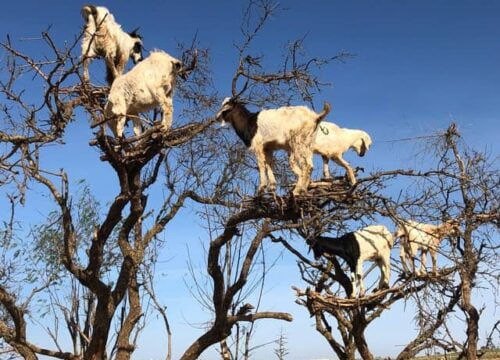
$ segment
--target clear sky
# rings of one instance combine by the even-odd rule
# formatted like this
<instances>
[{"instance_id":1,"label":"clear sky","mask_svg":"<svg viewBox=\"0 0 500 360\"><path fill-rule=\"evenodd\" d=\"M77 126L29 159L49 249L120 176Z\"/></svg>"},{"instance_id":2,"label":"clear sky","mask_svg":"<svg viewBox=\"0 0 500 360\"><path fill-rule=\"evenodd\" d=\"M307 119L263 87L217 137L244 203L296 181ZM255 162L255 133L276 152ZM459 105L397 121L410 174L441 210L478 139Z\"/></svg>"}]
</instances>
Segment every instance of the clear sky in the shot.
<instances>
[{"instance_id":1,"label":"clear sky","mask_svg":"<svg viewBox=\"0 0 500 360\"><path fill-rule=\"evenodd\" d=\"M322 70L322 78L334 85L317 96L314 101L317 108L326 99L335 107L328 119L346 127L361 128L369 132L374 140L373 148L362 160L351 154L346 158L368 170L419 166L408 154L415 148L404 142L392 143L384 141L429 134L446 127L452 119L456 121L466 140L474 147L498 155L500 120L500 1L427 0L375 1L292 0L279 3L288 9L271 19L256 42L259 52L276 62L281 52L281 43L305 36L308 53L315 56L331 56L343 50L357 55L345 63L335 63ZM140 26L146 49L160 48L175 55L176 41L189 41L197 31L200 43L211 48L216 85L222 97L228 95L237 53L232 45L239 40L239 23L245 2L188 0L183 1L143 0L139 1L104 1L99 4L109 8L119 23L127 30ZM186 277L186 244L193 250L199 242L208 240L198 228L190 226L194 212L188 208L173 230L175 242L167 246L162 270L166 275L159 288L161 299L169 308L174 335L174 359L200 334L188 324L199 322L203 314L191 300L183 282ZM290 280L280 276L269 276L266 309L291 311L297 320L292 324L268 321L259 322L256 343L277 337L280 327L289 336L290 360L334 358L325 341L315 331L305 311L293 303L294 299L290 286L297 283L296 269L292 259L285 257L277 265L277 274L290 274ZM51 25L51 32L59 43L73 39L83 27L79 8L88 1L29 0L25 1L3 1L0 13L0 37L9 33L14 40L34 37ZM105 202L113 197L108 188L117 189L108 167L99 161L97 151L87 147L91 134L86 116L80 116L69 128L66 135L66 151L47 151L45 162L55 169L65 167L72 179L88 178L94 194ZM367 335L376 355L393 355L413 331L411 311L395 305ZM151 320L135 359L161 359L164 353L162 323ZM40 202L40 208L32 207L23 211L35 222L43 218L44 210ZM271 358L272 345L259 351L256 359ZM214 350L208 350L203 359L216 359ZM35 47L31 42L18 42L19 46ZM75 154L80 154L79 161L71 161ZM486 299L478 297L478 305Z\"/></svg>"}]
</instances>

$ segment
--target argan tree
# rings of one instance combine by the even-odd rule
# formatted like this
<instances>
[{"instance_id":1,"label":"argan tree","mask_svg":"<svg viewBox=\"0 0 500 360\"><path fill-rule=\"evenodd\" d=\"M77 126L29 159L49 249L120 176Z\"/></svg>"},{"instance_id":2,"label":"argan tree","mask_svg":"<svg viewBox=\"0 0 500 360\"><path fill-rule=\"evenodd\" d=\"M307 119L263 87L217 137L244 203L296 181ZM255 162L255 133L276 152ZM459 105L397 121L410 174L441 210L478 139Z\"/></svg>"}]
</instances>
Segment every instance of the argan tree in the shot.
<instances>
[{"instance_id":1,"label":"argan tree","mask_svg":"<svg viewBox=\"0 0 500 360\"><path fill-rule=\"evenodd\" d=\"M166 324L165 343L172 341L166 310L154 290L155 263L166 242L174 241L169 227L185 206L192 206L206 225L206 277L209 285L198 292L199 299L210 312L202 334L183 351L182 360L196 359L211 346L221 344L222 356L237 357L240 350L230 351L227 339L241 323L250 324L262 319L292 321L292 315L281 311L267 311L247 297L269 270L257 264L266 247L281 244L298 258L299 270L308 288L297 288L296 293L339 359L354 359L356 351L366 360L373 357L364 334L367 327L396 301L409 298L415 300L420 331L398 356L406 360L427 347L438 346L456 349L469 359L477 356L479 310L473 305L472 292L481 279L494 279L499 268L482 269L495 260L497 247L490 241L498 224L498 170L479 153L464 151L454 125L443 135L436 167L425 171L397 170L364 176L354 188L341 179L313 184L305 196L291 196L292 178L287 167L277 160L275 170L281 186L277 194L256 195L256 163L232 133L213 125L223 96L231 95L256 108L302 102L315 105L315 96L324 85L318 75L318 68L349 57L344 52L325 59L305 56L303 40L291 41L278 64L264 58L253 42L280 8L274 2L250 0L243 13L240 42L236 46L230 94L221 93L213 86L210 52L196 40L168 52L182 60L188 70L177 82L173 128L166 131L157 122L158 112L140 115L147 129L140 135L117 139L108 135L103 110L109 88L82 83L78 36L61 46L47 31L41 34L45 53L24 53L23 46L7 37L1 44L0 109L3 119L0 128L0 186L5 194L0 231L0 354L32 360L44 355L52 358L93 360L133 358L139 334L146 324L150 300ZM349 222L368 223L382 218L416 218L429 221L449 217L459 220L462 227L454 247L447 249L448 264L435 276L418 276L397 272L391 287L357 299L347 299L351 286L342 263L336 260L316 262L309 259L307 244L317 236L347 230ZM64 149L65 132L76 123L86 121L93 132L88 145L95 149L93 161L103 164L113 184L109 191L114 197L107 203L95 197L85 181L80 182L65 170L67 164L50 165L47 159L50 148ZM19 219L20 204L28 206L38 193L46 195L47 215L38 225L25 229ZM467 342L459 343L446 327L447 315L458 307L466 315ZM403 177L413 177L419 192L409 191L394 198L384 188ZM46 329L53 348L39 346L28 328L34 322ZM340 332L340 340L333 335L332 318ZM72 349L63 349L67 338Z\"/></svg>"},{"instance_id":2,"label":"argan tree","mask_svg":"<svg viewBox=\"0 0 500 360\"><path fill-rule=\"evenodd\" d=\"M445 351L454 351L468 359L474 359L482 354L478 350L478 325L480 313L474 305L472 299L473 288L481 283L490 284L495 290L498 273L498 246L494 242L500 218L498 198L499 171L492 160L488 160L484 154L466 148L454 123L446 131L433 137L432 147L436 149L436 161L430 169L416 171L411 169L382 172L360 179L351 203L330 205L325 201L316 212L316 218L305 227L290 227L284 235L274 239L296 256L300 274L308 286L305 290L295 287L298 298L297 302L305 307L315 320L317 331L322 334L340 359L354 359L357 351L364 360L374 358L364 334L368 326L398 301L413 299L416 310L415 319L419 329L414 339L408 343L398 355L397 359L409 359L425 349L440 348ZM393 282L390 289L369 293L357 299L349 299L352 288L350 279L340 258L325 259L320 262L314 261L302 250L304 242L311 244L322 234L347 232L349 220L358 219L358 227L381 220L382 216L397 225L402 219L416 219L421 222L438 223L451 218L456 219L460 224L460 234L450 239L451 246L442 245L439 251L445 264L436 274L409 274L403 272L398 260L393 258ZM458 341L460 334L446 326L451 314L459 309L465 314L466 342ZM405 189L395 198L386 193L385 188L401 178L414 179L410 188ZM285 238L295 239L294 244Z\"/></svg>"},{"instance_id":3,"label":"argan tree","mask_svg":"<svg viewBox=\"0 0 500 360\"><path fill-rule=\"evenodd\" d=\"M234 313L240 293L245 286L257 252L269 232L267 216L270 210L242 209L237 203L241 198L236 182L242 179L240 169L248 165L221 152L221 137L217 129L211 128L220 98L212 85L208 50L202 50L196 40L187 48L178 49L185 65L191 64L187 81L178 80L177 99L181 104L183 122L166 132L156 122L156 112L143 120L150 127L140 135L117 139L107 135L103 113L108 88L82 83L80 76L81 62L77 49L79 37L60 47L48 32L43 32L41 38L49 54L27 54L8 37L2 44L3 57L0 89L4 121L0 132L2 185L8 195L10 214L2 229L2 265L0 269L0 337L7 353L17 354L27 359L37 359L40 354L63 359L129 359L136 347L137 336L144 324L144 295L154 296L152 289L146 287L148 272L162 243L158 235L168 232L168 226L189 199L220 213L221 232L209 242L207 270L213 282L212 296L214 316L208 330L185 351L181 359L195 359L208 347L225 339L239 321L251 322L263 318L291 319L290 314L256 311L244 304ZM298 96L310 101L312 90L321 84L310 71L314 65L322 65L329 61L299 59L300 42L289 47L289 60L274 72L261 71L260 58L249 54L250 43L277 6L265 2L251 3L246 10L242 45L238 48L239 63L233 83L233 90L243 78L243 92L254 104L275 103L279 95L289 90L288 102ZM108 204L100 206L84 185L79 194L73 190L74 181L64 168L54 169L46 165L47 147L63 146L65 131L76 121L82 121L82 109L95 133L89 145L97 149L95 161L103 161L108 167L116 185L114 199ZM15 218L18 202L29 204L31 189L47 192L53 208L43 223L30 231L19 228ZM56 347L52 349L37 346L27 330L37 297L48 306L48 310L40 309L42 317L48 313L55 321L45 329ZM232 280L223 277L222 251L237 237L251 239L241 254L241 266L235 267ZM163 201L157 209L149 205L148 196L155 187L163 190ZM63 351L60 342L59 323L64 325L73 346L71 351ZM249 222L255 223L253 229L243 235L238 228ZM34 79L27 95L24 79L29 76Z\"/></svg>"}]
</instances>

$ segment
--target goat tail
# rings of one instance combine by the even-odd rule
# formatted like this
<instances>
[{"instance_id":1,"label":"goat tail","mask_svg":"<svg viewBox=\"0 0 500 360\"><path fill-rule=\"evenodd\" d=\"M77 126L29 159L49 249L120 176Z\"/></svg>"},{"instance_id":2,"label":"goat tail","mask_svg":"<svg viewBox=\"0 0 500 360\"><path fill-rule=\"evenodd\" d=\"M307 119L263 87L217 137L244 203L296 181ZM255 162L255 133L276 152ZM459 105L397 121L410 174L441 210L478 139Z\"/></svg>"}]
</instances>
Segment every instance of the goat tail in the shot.
<instances>
[{"instance_id":1,"label":"goat tail","mask_svg":"<svg viewBox=\"0 0 500 360\"><path fill-rule=\"evenodd\" d=\"M318 116L316 120L316 126L318 126L321 121L326 117L331 110L331 104L325 101L324 104L323 110L322 111Z\"/></svg>"},{"instance_id":2,"label":"goat tail","mask_svg":"<svg viewBox=\"0 0 500 360\"><path fill-rule=\"evenodd\" d=\"M94 17L94 20L97 16L97 10L96 6L88 4L87 4L83 6L81 10L81 14L82 16L86 22L89 22L89 17L92 16Z\"/></svg>"}]
</instances>

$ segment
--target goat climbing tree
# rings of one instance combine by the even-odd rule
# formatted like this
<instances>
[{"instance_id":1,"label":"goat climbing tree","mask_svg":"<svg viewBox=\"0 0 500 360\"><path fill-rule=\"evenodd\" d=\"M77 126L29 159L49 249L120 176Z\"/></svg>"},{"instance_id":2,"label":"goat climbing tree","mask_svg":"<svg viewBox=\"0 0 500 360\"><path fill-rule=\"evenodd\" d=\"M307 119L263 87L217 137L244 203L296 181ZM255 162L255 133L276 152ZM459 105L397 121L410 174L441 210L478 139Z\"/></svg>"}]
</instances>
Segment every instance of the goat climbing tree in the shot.
<instances>
[{"instance_id":1,"label":"goat climbing tree","mask_svg":"<svg viewBox=\"0 0 500 360\"><path fill-rule=\"evenodd\" d=\"M471 290L481 282L488 282L498 274L498 268L494 263L499 259L493 235L498 228L500 219L498 197L499 172L484 155L466 148L454 123L447 130L435 136L436 157L438 161L433 168L426 171L400 170L377 173L360 180L355 191L356 196L347 196L351 201L344 207L337 202L331 207L323 198L315 214L314 222L298 227L290 227L289 237L303 237L306 241L324 232L342 230L345 222L352 219L368 222L378 216L392 218L396 224L400 218L421 218L425 222L441 222L445 216L458 220L462 225L453 246L439 250L448 260L448 265L434 274L405 274L401 266L396 265L397 278L389 289L374 292L358 299L345 299L351 291L351 283L338 261L334 258L325 263L312 261L282 237L274 238L297 257L299 270L303 279L308 286L305 290L295 287L298 303L304 306L315 320L317 331L322 334L340 359L354 359L357 351L363 359L374 359L364 335L366 328L399 300L414 299L417 306L417 323L420 329L415 338L397 355L397 359L411 359L422 350L436 347L446 351L456 351L461 358L474 359L482 354L478 349L479 312L472 302ZM416 179L414 186L419 188L418 192L411 191L396 200L384 195L381 189L400 177L410 177ZM459 309L465 313L465 340L459 341L460 334L450 331L446 326L449 315ZM313 198L317 201L328 194L318 194ZM331 317L337 326L331 326ZM333 328L338 328L337 337Z\"/></svg>"},{"instance_id":2,"label":"goat climbing tree","mask_svg":"<svg viewBox=\"0 0 500 360\"><path fill-rule=\"evenodd\" d=\"M477 348L480 311L474 304L472 292L485 278L498 276L497 246L491 241L499 225L499 170L482 154L466 148L454 124L434 138L438 140L435 166L420 172L408 169L379 172L360 178L357 187L350 187L342 178L312 184L308 195L292 197L286 184L274 195L255 196L255 167L252 159L232 136L212 124L222 97L214 87L209 52L196 41L178 50L185 64L197 64L186 81L178 80L174 124L167 133L155 122L157 113L144 120L152 125L141 135L118 140L106 134L102 112L109 88L81 84L81 63L75 51L79 38L60 47L47 31L40 37L51 57L25 53L22 46L8 37L3 43L0 82L2 123L0 129L0 176L2 219L0 234L0 355L36 359L42 355L62 359L131 359L151 311L145 304L150 298L168 326L163 342L168 343L167 359L172 359L171 332L162 299L154 291L154 266L165 241L176 241L169 232L172 223L188 205L195 208L206 225L206 274L210 284L199 294L212 314L203 333L181 351L183 360L196 359L211 346L221 342L224 355L239 358L238 347L225 341L240 324L265 319L292 321L292 313L263 309L242 295L269 271L256 265L258 256L265 257L264 248L282 246L297 258L298 270L306 285L296 284L297 302L310 312L317 329L340 359L355 359L356 351L365 359L374 358L364 331L397 301L408 300L416 303L418 334L399 352L398 359L409 359L425 348L438 347L455 351L472 360L481 354ZM346 298L352 286L340 260L311 261L305 243L316 235L346 231L353 220L362 225L383 218L415 218L434 223L448 216L460 220L460 233L453 247L445 247L446 265L435 275L418 276L402 273L399 265L394 261L391 287L356 299ZM323 83L316 73L318 68L350 57L344 52L326 59L303 57L303 40L291 41L282 60L271 71L253 41L279 9L276 4L265 1L250 1L244 13L231 86L232 94L255 106L283 105L296 101L312 103ZM104 165L115 195L107 205L95 197L85 182L79 184L62 164L52 165L47 159L52 148L65 149L66 132L89 117L93 131L88 144L95 149L93 162ZM30 207L38 193L49 194L43 199L49 212L43 224L26 229L19 220L20 205ZM458 309L465 315L465 340L446 329L449 313ZM48 320L47 335L54 344L53 348L39 346L29 324ZM413 190L394 198L384 190L402 178L414 178ZM275 171L281 184L292 183L289 169L277 163ZM161 193L160 205L152 205L151 195Z\"/></svg>"}]
</instances>

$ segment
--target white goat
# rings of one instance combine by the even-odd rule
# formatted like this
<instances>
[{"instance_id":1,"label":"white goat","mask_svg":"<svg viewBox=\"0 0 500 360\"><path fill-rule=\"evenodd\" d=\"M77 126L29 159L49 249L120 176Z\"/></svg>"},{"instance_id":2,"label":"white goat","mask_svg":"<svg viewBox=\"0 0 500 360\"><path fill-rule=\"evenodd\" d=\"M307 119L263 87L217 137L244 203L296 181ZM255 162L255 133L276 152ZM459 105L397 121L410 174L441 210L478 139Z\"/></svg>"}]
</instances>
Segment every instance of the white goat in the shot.
<instances>
[{"instance_id":1,"label":"white goat","mask_svg":"<svg viewBox=\"0 0 500 360\"><path fill-rule=\"evenodd\" d=\"M166 131L170 128L172 122L173 110L173 102L172 97L177 75L182 68L182 62L163 51L155 50L144 60L135 66L128 72L116 78L111 87L105 109L105 116L108 120L108 124L116 137L122 137L127 115L131 115L134 123L134 134L138 136L141 132L141 122L138 116L139 113L148 111L157 106L160 106L163 112L162 119L162 124Z\"/></svg>"},{"instance_id":2,"label":"white goat","mask_svg":"<svg viewBox=\"0 0 500 360\"><path fill-rule=\"evenodd\" d=\"M294 196L307 191L313 166L312 158L313 156L312 145L319 123L329 112L331 108L329 104L325 103L322 113L318 114L304 106L294 106L282 107L277 109L263 110L257 113L250 113L237 99L226 98L216 118L221 118L223 123L227 121L231 123L238 136L255 155L257 159L260 180L259 193L267 187L270 191L275 191L276 181L272 170L273 156L273 151L280 149L288 151L291 170L297 175L297 182L293 191Z\"/></svg>"},{"instance_id":3,"label":"white goat","mask_svg":"<svg viewBox=\"0 0 500 360\"><path fill-rule=\"evenodd\" d=\"M83 74L83 82L89 82L89 74L88 69L91 58L96 57L100 57L104 58L106 65L108 83L111 84L117 76L123 73L126 64L129 58L132 58L134 64L142 60L142 40L135 30L130 33L124 32L106 7L86 5L80 10L85 21L85 27L82 42Z\"/></svg>"},{"instance_id":4,"label":"white goat","mask_svg":"<svg viewBox=\"0 0 500 360\"><path fill-rule=\"evenodd\" d=\"M370 148L372 141L369 135L365 131L341 128L335 124L325 122L320 125L320 129L317 131L313 149L315 153L321 154L323 161L323 178L330 178L328 163L330 159L339 165L345 168L350 182L353 186L356 182L353 170L348 163L341 156L351 148L355 150L358 155L362 157Z\"/></svg>"},{"instance_id":5,"label":"white goat","mask_svg":"<svg viewBox=\"0 0 500 360\"><path fill-rule=\"evenodd\" d=\"M426 273L427 252L430 252L432 263L432 271L435 275L437 271L437 253L441 242L444 238L458 234L459 229L457 221L452 219L438 225L420 223L412 220L400 220L395 234L395 238L401 238L401 243L400 256L404 272L408 270L408 263L411 263L411 270L417 275ZM421 266L420 271L416 271L415 266L415 259L419 250L421 251Z\"/></svg>"},{"instance_id":6,"label":"white goat","mask_svg":"<svg viewBox=\"0 0 500 360\"><path fill-rule=\"evenodd\" d=\"M365 290L363 278L363 263L368 260L375 261L381 272L378 288L378 290L389 287L390 275L390 254L394 241L393 236L385 226L381 225L371 225L356 231L347 233L340 237L336 238L321 236L315 239L311 245L314 255L317 261L322 256L328 257L333 256L338 256L345 260L351 271L351 278L352 290L351 297L356 297L364 294Z\"/></svg>"}]
</instances>

